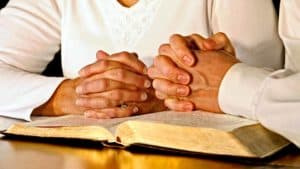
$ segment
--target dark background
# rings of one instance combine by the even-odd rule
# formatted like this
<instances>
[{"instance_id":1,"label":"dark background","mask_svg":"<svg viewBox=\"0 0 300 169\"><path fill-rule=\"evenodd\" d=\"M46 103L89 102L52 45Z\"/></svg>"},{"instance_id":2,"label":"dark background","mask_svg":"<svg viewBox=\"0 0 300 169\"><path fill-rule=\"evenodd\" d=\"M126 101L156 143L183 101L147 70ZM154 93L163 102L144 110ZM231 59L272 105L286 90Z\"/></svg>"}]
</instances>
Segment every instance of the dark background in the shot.
<instances>
[{"instance_id":1,"label":"dark background","mask_svg":"<svg viewBox=\"0 0 300 169\"><path fill-rule=\"evenodd\" d=\"M49 76L62 76L61 59L60 52L58 52L55 56L54 60L48 64L47 68L46 69L43 73L44 75ZM273 0L274 5L277 12L278 15L280 0ZM5 6L8 1L9 0L0 0L0 9ZM1 39L1 34L0 37Z\"/></svg>"}]
</instances>

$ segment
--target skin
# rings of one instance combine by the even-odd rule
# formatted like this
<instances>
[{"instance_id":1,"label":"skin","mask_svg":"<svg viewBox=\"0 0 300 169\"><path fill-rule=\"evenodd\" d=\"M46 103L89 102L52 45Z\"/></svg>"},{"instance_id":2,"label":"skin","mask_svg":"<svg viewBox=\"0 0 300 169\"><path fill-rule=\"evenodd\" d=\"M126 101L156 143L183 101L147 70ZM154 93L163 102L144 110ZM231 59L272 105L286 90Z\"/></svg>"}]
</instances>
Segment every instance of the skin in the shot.
<instances>
[{"instance_id":1,"label":"skin","mask_svg":"<svg viewBox=\"0 0 300 169\"><path fill-rule=\"evenodd\" d=\"M157 99L154 94L154 90L151 86L151 82L147 75L147 67L138 59L137 55L133 53L123 52L109 56L108 54L100 50L97 55L98 60L94 63L83 68L80 72L81 78L86 78L77 86L77 92L82 96L88 95L92 97L83 99L87 100L78 106L82 107L93 108L84 113L87 117L100 118L107 118L124 117L136 114L140 114L166 110L166 108L161 100ZM103 107L99 107L101 104L95 100L99 99L93 96L103 96L113 100L121 100L117 106ZM107 72L112 72L112 75L121 74L114 77L106 76ZM126 103L127 107L118 107L121 103ZM101 85L105 79L106 81L105 85ZM106 85L106 88L102 87ZM94 106L93 103L97 103ZM103 65L104 61L106 64Z\"/></svg>"},{"instance_id":2,"label":"skin","mask_svg":"<svg viewBox=\"0 0 300 169\"><path fill-rule=\"evenodd\" d=\"M119 3L128 8L134 5L139 1L137 0L118 0Z\"/></svg>"},{"instance_id":3,"label":"skin","mask_svg":"<svg viewBox=\"0 0 300 169\"><path fill-rule=\"evenodd\" d=\"M189 110L194 108L194 103L185 99L179 97L187 97L194 92L188 85L193 77L189 73L178 67L174 66L168 70L166 69L164 73L171 72L178 69L178 73L184 75L179 77L168 76L176 79L164 82L160 82L157 78L153 83L157 90L150 87L150 83L148 78L145 74L146 70L145 66L140 62L132 58L131 54L124 52L112 55L111 59L107 59L108 54L100 50L97 55L98 60L94 63L82 69L80 73L80 78L74 79L69 79L62 82L53 95L46 103L37 108L33 112L34 115L40 115L55 116L69 114L80 114L85 113L86 117L103 118L123 117L139 113L146 113L165 110L167 108L154 95L161 99L165 99L165 104L170 108L176 110ZM178 62L183 63L188 66L193 66L196 62L196 58L191 49L212 50L224 49L230 52L234 51L230 44L225 41L219 41L214 39L214 35L211 39L205 39L197 35L192 35L188 37L182 37L179 35L173 35L170 40L170 47L176 54L165 53L179 58ZM131 7L139 1L137 0L119 0L119 3L126 7ZM164 63L160 65L160 62L156 62L156 66L164 67ZM173 62L162 57L162 61ZM126 102L127 107L119 107ZM168 90L163 89L168 86ZM174 63L175 57L172 58ZM178 84L182 84L180 87Z\"/></svg>"},{"instance_id":4,"label":"skin","mask_svg":"<svg viewBox=\"0 0 300 169\"><path fill-rule=\"evenodd\" d=\"M75 103L75 101L77 97L75 90L77 84L80 83L81 79L77 78L78 79L69 80L69 79L62 82L48 101L34 110L32 114L34 115L47 116L57 116L69 114L81 114L85 109L78 107Z\"/></svg>"},{"instance_id":5,"label":"skin","mask_svg":"<svg viewBox=\"0 0 300 169\"><path fill-rule=\"evenodd\" d=\"M136 114L166 110L166 108L161 100L157 99L154 94L154 90L151 86L151 82L147 75L147 67L138 58L135 53L122 52L110 55L100 50L96 55L97 61L85 67L79 72L81 78L65 80L57 89L48 102L47 102L33 111L34 115L42 115L55 116L69 114L80 114L84 113L87 117L100 118L108 118L123 117ZM128 106L120 106L125 104Z\"/></svg>"},{"instance_id":6,"label":"skin","mask_svg":"<svg viewBox=\"0 0 300 169\"><path fill-rule=\"evenodd\" d=\"M154 60L155 65L148 70L150 77L154 78L153 85L156 91L149 86L149 80L146 74L147 69L143 63L139 61L136 55L125 52L114 54L107 59L109 55L101 50L97 54L97 62L87 66L80 71L80 78L65 80L57 89L51 98L44 104L34 110L32 114L37 115L57 116L68 114L80 114L84 113L87 117L104 118L122 117L140 113L145 113L166 110L163 101L167 107L173 110L188 111L198 108L217 112L220 111L218 104L216 101L217 90L210 95L215 99L205 99L213 101L214 105L211 109L205 101L198 100L205 97L197 97L197 92L192 91L196 88L191 88L191 84L193 77L193 73L187 71L189 65L195 66L197 58L191 50L209 51L210 50L224 50L229 54L234 55L234 50L228 38L223 33L219 33L208 39L206 39L198 35L193 35L186 37L179 35L173 35L170 39L170 44L161 46L159 51L161 56ZM187 64L182 56L187 56L192 57L193 64ZM205 77L199 76L198 82L205 87ZM206 106L200 104L196 104L192 101L194 97L200 102L206 103ZM128 107L119 107L123 103L127 103ZM117 74L123 74L123 77L116 77ZM145 92L148 98L145 101ZM160 99L155 99L154 94ZM111 100L111 95L115 98ZM134 80L134 84L130 83Z\"/></svg>"},{"instance_id":7,"label":"skin","mask_svg":"<svg viewBox=\"0 0 300 169\"><path fill-rule=\"evenodd\" d=\"M189 111L199 109L214 112L221 112L218 101L218 92L222 80L229 68L239 62L235 57L235 51L226 35L222 33L218 33L208 39L206 39L196 34L186 37L179 35L173 35L170 39L170 44L162 45L159 50L159 55L155 58L153 66L148 71L149 76L153 79L153 87L155 88L157 97L165 101L165 105L170 109L180 111ZM181 59L185 57L192 57L192 59Z\"/></svg>"}]
</instances>

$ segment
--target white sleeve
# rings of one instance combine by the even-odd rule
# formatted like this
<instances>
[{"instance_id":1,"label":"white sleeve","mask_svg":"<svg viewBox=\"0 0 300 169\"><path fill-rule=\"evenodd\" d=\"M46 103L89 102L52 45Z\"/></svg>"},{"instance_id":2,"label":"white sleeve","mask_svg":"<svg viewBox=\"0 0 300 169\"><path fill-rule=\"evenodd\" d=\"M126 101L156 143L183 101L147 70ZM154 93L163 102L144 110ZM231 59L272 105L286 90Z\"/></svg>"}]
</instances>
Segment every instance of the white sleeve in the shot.
<instances>
[{"instance_id":1,"label":"white sleeve","mask_svg":"<svg viewBox=\"0 0 300 169\"><path fill-rule=\"evenodd\" d=\"M249 65L257 67L265 67L273 69L278 69L283 68L283 46L278 33L277 26L278 25L277 16L273 5L272 0L227 0L221 1L215 0L212 6L211 25L212 33L223 32L227 34L235 47L238 59Z\"/></svg>"},{"instance_id":2,"label":"white sleeve","mask_svg":"<svg viewBox=\"0 0 300 169\"><path fill-rule=\"evenodd\" d=\"M284 136L295 144L300 147L300 90L300 73L294 73L289 70L282 70L274 73L265 80L259 92L259 96L256 102L255 110L254 111L258 120L267 128Z\"/></svg>"},{"instance_id":3,"label":"white sleeve","mask_svg":"<svg viewBox=\"0 0 300 169\"><path fill-rule=\"evenodd\" d=\"M268 71L243 64L238 64L232 67L227 73L222 82L220 91L219 100L221 108L226 112L236 115L244 116L258 120L263 125L269 129L282 135L300 147L300 80L300 48L300 16L299 12L300 8L300 0L290 0L288 1L281 1L279 25L279 31L286 48L286 68L272 73ZM228 93L230 89L233 94Z\"/></svg>"},{"instance_id":4,"label":"white sleeve","mask_svg":"<svg viewBox=\"0 0 300 169\"><path fill-rule=\"evenodd\" d=\"M10 0L7 6L0 11L0 85L0 115L29 120L32 110L46 102L51 96L57 87L64 78L50 78L39 75L46 67L49 62L53 59L55 53L59 50L60 40L60 15L59 8L55 0Z\"/></svg>"}]
</instances>

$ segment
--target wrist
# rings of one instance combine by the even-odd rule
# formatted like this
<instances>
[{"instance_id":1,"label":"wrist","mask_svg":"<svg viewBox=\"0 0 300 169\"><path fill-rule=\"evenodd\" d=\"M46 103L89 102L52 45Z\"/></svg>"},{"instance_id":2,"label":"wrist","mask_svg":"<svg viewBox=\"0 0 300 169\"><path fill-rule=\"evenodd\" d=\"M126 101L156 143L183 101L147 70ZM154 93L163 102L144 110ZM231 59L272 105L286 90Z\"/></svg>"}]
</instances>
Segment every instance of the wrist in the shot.
<instances>
[{"instance_id":1,"label":"wrist","mask_svg":"<svg viewBox=\"0 0 300 169\"><path fill-rule=\"evenodd\" d=\"M47 102L33 110L32 115L47 116L57 116L67 114L65 106L68 106L64 104L67 102L67 99L73 98L75 94L75 90L76 80L73 80L67 79L63 81L62 81L53 94Z\"/></svg>"}]
</instances>

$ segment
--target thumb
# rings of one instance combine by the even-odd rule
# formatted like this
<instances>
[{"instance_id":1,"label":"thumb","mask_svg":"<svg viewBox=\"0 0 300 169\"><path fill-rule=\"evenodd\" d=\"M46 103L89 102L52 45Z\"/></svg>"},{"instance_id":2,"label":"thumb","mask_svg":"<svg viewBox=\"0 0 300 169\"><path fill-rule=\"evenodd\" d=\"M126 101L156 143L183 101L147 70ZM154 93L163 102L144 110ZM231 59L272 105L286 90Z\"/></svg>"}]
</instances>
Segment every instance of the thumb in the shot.
<instances>
[{"instance_id":1,"label":"thumb","mask_svg":"<svg viewBox=\"0 0 300 169\"><path fill-rule=\"evenodd\" d=\"M221 33L223 32L218 32L211 37L205 40L204 45L207 50L224 50L234 56L235 56L235 50L229 39L226 35L227 34Z\"/></svg>"}]
</instances>

